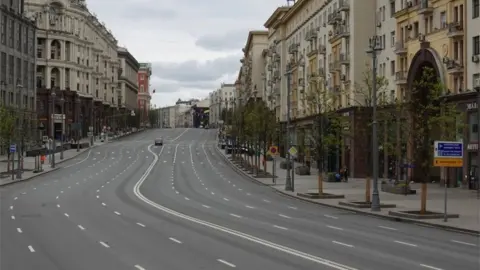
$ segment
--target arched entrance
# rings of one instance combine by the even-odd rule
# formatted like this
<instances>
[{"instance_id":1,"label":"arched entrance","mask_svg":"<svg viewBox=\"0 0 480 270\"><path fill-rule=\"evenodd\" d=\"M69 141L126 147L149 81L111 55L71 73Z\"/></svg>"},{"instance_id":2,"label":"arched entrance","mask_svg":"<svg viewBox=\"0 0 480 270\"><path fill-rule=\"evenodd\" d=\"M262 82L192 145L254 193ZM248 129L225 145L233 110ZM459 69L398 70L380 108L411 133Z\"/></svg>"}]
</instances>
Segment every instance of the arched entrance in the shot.
<instances>
[{"instance_id":1,"label":"arched entrance","mask_svg":"<svg viewBox=\"0 0 480 270\"><path fill-rule=\"evenodd\" d=\"M432 93L429 91L439 91L431 89L433 85L445 85L440 58L435 51L427 46L422 47L414 56L410 65L407 79L408 99L410 103L409 110L409 126L408 130L409 142L407 153L408 163L413 163L414 167L409 173L409 179L418 182L428 182L439 179L440 173L439 168L425 169L429 166L422 166L426 161L430 160L431 154L431 147L429 147L435 139L440 139L439 132L433 132L431 128L417 128L420 127L425 127L429 126L431 117L437 112L428 111L427 109L432 102Z\"/></svg>"}]
</instances>

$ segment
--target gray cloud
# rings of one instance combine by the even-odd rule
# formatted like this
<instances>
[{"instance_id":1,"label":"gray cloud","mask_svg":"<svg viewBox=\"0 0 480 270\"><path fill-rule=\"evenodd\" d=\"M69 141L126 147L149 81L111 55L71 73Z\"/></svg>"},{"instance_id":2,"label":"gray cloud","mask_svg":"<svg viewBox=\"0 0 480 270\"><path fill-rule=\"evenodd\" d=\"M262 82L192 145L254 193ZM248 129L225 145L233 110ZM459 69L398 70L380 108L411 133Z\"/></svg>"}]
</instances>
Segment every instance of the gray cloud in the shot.
<instances>
[{"instance_id":1,"label":"gray cloud","mask_svg":"<svg viewBox=\"0 0 480 270\"><path fill-rule=\"evenodd\" d=\"M200 36L195 43L195 45L211 51L218 51L237 50L243 47L246 41L246 37L249 30L241 29L243 30L230 31L226 33L222 34L217 34Z\"/></svg>"},{"instance_id":2,"label":"gray cloud","mask_svg":"<svg viewBox=\"0 0 480 270\"><path fill-rule=\"evenodd\" d=\"M196 83L205 82L211 82L219 79L224 75L233 73L237 71L240 65L239 60L241 56L239 55L234 55L226 57L219 58L202 63L192 60L180 63L152 63L152 70L154 74L162 79L181 82L192 82Z\"/></svg>"},{"instance_id":3,"label":"gray cloud","mask_svg":"<svg viewBox=\"0 0 480 270\"><path fill-rule=\"evenodd\" d=\"M158 7L154 5L138 5L129 5L122 8L122 13L124 18L132 19L138 21L153 20L157 21L168 20L174 19L178 17L178 13L175 10L166 8Z\"/></svg>"}]
</instances>

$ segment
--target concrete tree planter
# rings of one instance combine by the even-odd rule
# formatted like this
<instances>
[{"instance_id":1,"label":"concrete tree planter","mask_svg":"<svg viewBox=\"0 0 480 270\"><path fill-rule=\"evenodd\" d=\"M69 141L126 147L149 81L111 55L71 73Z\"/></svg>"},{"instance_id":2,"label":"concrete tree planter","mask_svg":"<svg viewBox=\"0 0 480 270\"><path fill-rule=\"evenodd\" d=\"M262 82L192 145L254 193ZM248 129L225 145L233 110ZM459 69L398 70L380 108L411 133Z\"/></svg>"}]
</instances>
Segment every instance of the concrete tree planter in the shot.
<instances>
[{"instance_id":1,"label":"concrete tree planter","mask_svg":"<svg viewBox=\"0 0 480 270\"><path fill-rule=\"evenodd\" d=\"M326 182L341 182L335 177L335 173L329 172L331 173L326 173L323 177L323 181Z\"/></svg>"},{"instance_id":2,"label":"concrete tree planter","mask_svg":"<svg viewBox=\"0 0 480 270\"><path fill-rule=\"evenodd\" d=\"M292 167L292 162L287 161L283 160L285 161L281 161L280 164L280 168L283 169L291 169Z\"/></svg>"},{"instance_id":3,"label":"concrete tree planter","mask_svg":"<svg viewBox=\"0 0 480 270\"><path fill-rule=\"evenodd\" d=\"M394 185L387 183L381 183L381 191L394 194L405 195L411 195L416 194L416 190L411 189L410 186L407 186L406 188L405 184L398 185Z\"/></svg>"},{"instance_id":4,"label":"concrete tree planter","mask_svg":"<svg viewBox=\"0 0 480 270\"><path fill-rule=\"evenodd\" d=\"M414 219L443 219L444 217L444 213L437 212L427 211L424 213L420 213L420 211L416 210L411 210L409 211L389 211L389 215L397 217L407 218ZM459 218L459 214L447 214L448 219L449 218Z\"/></svg>"},{"instance_id":5,"label":"concrete tree planter","mask_svg":"<svg viewBox=\"0 0 480 270\"><path fill-rule=\"evenodd\" d=\"M344 199L345 197L344 195L340 195L334 194L325 193L319 194L318 192L316 193L298 193L296 194L300 197L311 199Z\"/></svg>"},{"instance_id":6,"label":"concrete tree planter","mask_svg":"<svg viewBox=\"0 0 480 270\"><path fill-rule=\"evenodd\" d=\"M367 208L371 208L371 202L359 201L349 201L347 202L339 202L339 205L351 207L356 208L360 208L364 209ZM394 204L382 204L381 202L380 207L383 208L396 208L396 205Z\"/></svg>"},{"instance_id":7,"label":"concrete tree planter","mask_svg":"<svg viewBox=\"0 0 480 270\"><path fill-rule=\"evenodd\" d=\"M300 166L295 168L295 174L300 175L310 175L310 167L306 166Z\"/></svg>"}]
</instances>

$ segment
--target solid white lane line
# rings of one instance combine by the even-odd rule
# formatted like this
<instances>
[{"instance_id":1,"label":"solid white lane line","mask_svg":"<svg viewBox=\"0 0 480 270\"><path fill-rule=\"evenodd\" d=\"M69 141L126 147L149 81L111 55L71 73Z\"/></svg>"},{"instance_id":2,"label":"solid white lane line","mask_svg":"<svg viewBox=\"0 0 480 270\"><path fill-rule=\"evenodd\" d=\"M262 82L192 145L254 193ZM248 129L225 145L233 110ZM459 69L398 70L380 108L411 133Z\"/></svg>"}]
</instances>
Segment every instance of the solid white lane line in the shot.
<instances>
[{"instance_id":1,"label":"solid white lane line","mask_svg":"<svg viewBox=\"0 0 480 270\"><path fill-rule=\"evenodd\" d=\"M70 216L66 213L63 214L67 217L68 217Z\"/></svg>"},{"instance_id":2,"label":"solid white lane line","mask_svg":"<svg viewBox=\"0 0 480 270\"><path fill-rule=\"evenodd\" d=\"M182 242L174 238L170 237L169 239L174 242L180 244L182 244Z\"/></svg>"},{"instance_id":3,"label":"solid white lane line","mask_svg":"<svg viewBox=\"0 0 480 270\"><path fill-rule=\"evenodd\" d=\"M339 227L331 226L327 225L326 227L333 229L339 230L343 230L343 229Z\"/></svg>"},{"instance_id":4,"label":"solid white lane line","mask_svg":"<svg viewBox=\"0 0 480 270\"><path fill-rule=\"evenodd\" d=\"M34 252L35 252L34 248L30 245L28 247L29 251L33 253Z\"/></svg>"},{"instance_id":5,"label":"solid white lane line","mask_svg":"<svg viewBox=\"0 0 480 270\"><path fill-rule=\"evenodd\" d=\"M228 201L230 200L226 198L222 198L224 199L223 200Z\"/></svg>"},{"instance_id":6,"label":"solid white lane line","mask_svg":"<svg viewBox=\"0 0 480 270\"><path fill-rule=\"evenodd\" d=\"M464 241L451 240L452 242L465 245L472 246L477 246L477 245L473 243L463 242Z\"/></svg>"},{"instance_id":7,"label":"solid white lane line","mask_svg":"<svg viewBox=\"0 0 480 270\"><path fill-rule=\"evenodd\" d=\"M135 265L134 267L139 270L147 270L139 265Z\"/></svg>"},{"instance_id":8,"label":"solid white lane line","mask_svg":"<svg viewBox=\"0 0 480 270\"><path fill-rule=\"evenodd\" d=\"M441 268L439 268L431 266L430 265L420 264L421 267L422 265L422 267L434 270L444 270Z\"/></svg>"},{"instance_id":9,"label":"solid white lane line","mask_svg":"<svg viewBox=\"0 0 480 270\"><path fill-rule=\"evenodd\" d=\"M217 259L217 261L230 267L234 268L237 267L233 264L221 259Z\"/></svg>"},{"instance_id":10,"label":"solid white lane line","mask_svg":"<svg viewBox=\"0 0 480 270\"><path fill-rule=\"evenodd\" d=\"M110 246L104 242L102 241L99 242L99 243L106 248L110 248Z\"/></svg>"},{"instance_id":11,"label":"solid white lane line","mask_svg":"<svg viewBox=\"0 0 480 270\"><path fill-rule=\"evenodd\" d=\"M289 206L287 207L290 209L297 210L298 208L297 207Z\"/></svg>"},{"instance_id":12,"label":"solid white lane line","mask_svg":"<svg viewBox=\"0 0 480 270\"><path fill-rule=\"evenodd\" d=\"M388 230L397 231L397 229L395 228L384 226L379 226L377 227L382 228Z\"/></svg>"},{"instance_id":13,"label":"solid white lane line","mask_svg":"<svg viewBox=\"0 0 480 270\"><path fill-rule=\"evenodd\" d=\"M116 211L113 212L117 215L121 215L122 214Z\"/></svg>"},{"instance_id":14,"label":"solid white lane line","mask_svg":"<svg viewBox=\"0 0 480 270\"><path fill-rule=\"evenodd\" d=\"M249 208L250 209L254 209L255 207L247 205L245 207Z\"/></svg>"},{"instance_id":15,"label":"solid white lane line","mask_svg":"<svg viewBox=\"0 0 480 270\"><path fill-rule=\"evenodd\" d=\"M212 208L210 206L206 205L201 205L205 208L209 208L207 209Z\"/></svg>"},{"instance_id":16,"label":"solid white lane line","mask_svg":"<svg viewBox=\"0 0 480 270\"><path fill-rule=\"evenodd\" d=\"M135 223L138 225L142 227L146 227L144 224L140 223Z\"/></svg>"},{"instance_id":17,"label":"solid white lane line","mask_svg":"<svg viewBox=\"0 0 480 270\"><path fill-rule=\"evenodd\" d=\"M238 218L243 218L241 216L234 214L230 213L231 216Z\"/></svg>"},{"instance_id":18,"label":"solid white lane line","mask_svg":"<svg viewBox=\"0 0 480 270\"><path fill-rule=\"evenodd\" d=\"M78 224L78 228L82 229L80 230L85 230L85 228L83 226L79 225Z\"/></svg>"},{"instance_id":19,"label":"solid white lane line","mask_svg":"<svg viewBox=\"0 0 480 270\"><path fill-rule=\"evenodd\" d=\"M19 233L23 233L22 232L21 228L17 228L17 232Z\"/></svg>"},{"instance_id":20,"label":"solid white lane line","mask_svg":"<svg viewBox=\"0 0 480 270\"><path fill-rule=\"evenodd\" d=\"M272 226L278 229L285 230L289 230L285 227L280 226L276 225L274 225Z\"/></svg>"},{"instance_id":21,"label":"solid white lane line","mask_svg":"<svg viewBox=\"0 0 480 270\"><path fill-rule=\"evenodd\" d=\"M334 216L328 215L326 215L325 213L324 217L335 219L337 219L339 218Z\"/></svg>"},{"instance_id":22,"label":"solid white lane line","mask_svg":"<svg viewBox=\"0 0 480 270\"><path fill-rule=\"evenodd\" d=\"M395 240L394 242L400 244L414 247L418 247L417 246L416 244L406 243L408 242L397 241Z\"/></svg>"},{"instance_id":23,"label":"solid white lane line","mask_svg":"<svg viewBox=\"0 0 480 270\"><path fill-rule=\"evenodd\" d=\"M278 214L279 216L284 218L291 219L291 217L281 214Z\"/></svg>"},{"instance_id":24,"label":"solid white lane line","mask_svg":"<svg viewBox=\"0 0 480 270\"><path fill-rule=\"evenodd\" d=\"M336 241L332 241L332 243L333 243L344 246L349 247L355 247L352 245Z\"/></svg>"}]
</instances>

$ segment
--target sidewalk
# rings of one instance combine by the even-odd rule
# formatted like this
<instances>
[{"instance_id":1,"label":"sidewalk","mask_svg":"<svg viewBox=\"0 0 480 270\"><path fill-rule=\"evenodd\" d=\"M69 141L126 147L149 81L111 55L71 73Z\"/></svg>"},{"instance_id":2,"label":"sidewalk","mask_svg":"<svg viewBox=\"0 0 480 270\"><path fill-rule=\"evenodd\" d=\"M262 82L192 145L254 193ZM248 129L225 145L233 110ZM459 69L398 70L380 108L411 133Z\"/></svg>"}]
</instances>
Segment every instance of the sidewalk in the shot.
<instances>
[{"instance_id":1,"label":"sidewalk","mask_svg":"<svg viewBox=\"0 0 480 270\"><path fill-rule=\"evenodd\" d=\"M56 167L52 169L50 165L50 159L51 158L47 157L45 163L42 167L43 171L41 172L34 172L35 166L35 157L25 157L23 166L24 170L22 174L22 179L18 181L16 175L17 165L18 159L15 153L15 168L14 178L12 181L12 173L11 171L7 173L7 156L0 156L0 186L12 184L17 182L29 180L35 177L57 170L63 162L73 159L86 151L89 151L92 147L82 149L78 153L76 148L65 150L63 154L64 156L63 160L60 159L60 152L55 154L55 161ZM144 130L139 130L136 132L131 133L127 133L117 136L109 137L107 141L102 142L101 140L97 138L92 146L96 147L123 137L127 136L131 134L136 133L143 131ZM80 141L80 143L90 142L90 140L86 138ZM10 170L12 165L10 161ZM61 145L58 142L57 145Z\"/></svg>"},{"instance_id":2,"label":"sidewalk","mask_svg":"<svg viewBox=\"0 0 480 270\"><path fill-rule=\"evenodd\" d=\"M251 175L246 173L242 170L238 171L259 182L272 187L282 194L297 198L302 200L327 206L390 219L418 223L429 226L439 227L446 229L480 234L480 201L477 197L477 192L460 188L449 188L447 191L448 200L447 213L452 214L458 214L460 218L450 218L445 222L441 219L415 219L393 216L389 214L389 211L397 211L420 210L420 196L421 192L419 184L412 184L412 189L417 189L417 194L408 196L389 193L380 191L380 199L382 204L395 204L397 208L385 208L378 212L373 212L368 208L359 208L340 205L339 202L365 201L365 193L366 179L349 179L349 182L323 182L323 192L336 195L345 195L344 199L310 199L299 196L298 193L318 193L318 184L316 170L312 170L310 175L304 175L302 176L295 174L295 192L285 191L286 175L287 171L280 168L280 160L276 160L276 184L273 184L272 177L266 178L255 178ZM444 213L444 188L436 184L428 184L427 207L428 211ZM272 173L272 167L273 161L267 161L267 172ZM230 155L226 155L224 150L218 149L223 156L230 161ZM379 190L380 188L381 178L379 181ZM295 167L301 164L296 163ZM232 162L228 162L233 166Z\"/></svg>"}]
</instances>

